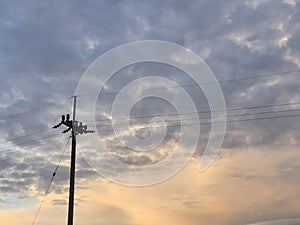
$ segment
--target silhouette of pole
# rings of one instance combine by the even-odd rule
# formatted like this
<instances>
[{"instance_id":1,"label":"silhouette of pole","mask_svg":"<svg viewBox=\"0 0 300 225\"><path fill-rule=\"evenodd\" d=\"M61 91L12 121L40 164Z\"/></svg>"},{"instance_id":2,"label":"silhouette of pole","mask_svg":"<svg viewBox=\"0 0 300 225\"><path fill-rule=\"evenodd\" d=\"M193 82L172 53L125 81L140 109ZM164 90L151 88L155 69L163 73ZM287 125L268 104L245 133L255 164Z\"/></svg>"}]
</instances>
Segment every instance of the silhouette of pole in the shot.
<instances>
[{"instance_id":1,"label":"silhouette of pole","mask_svg":"<svg viewBox=\"0 0 300 225\"><path fill-rule=\"evenodd\" d=\"M65 115L62 115L61 120L61 122L54 126L52 127L55 129L63 125L67 127L68 128L61 132L66 133L70 131L71 131L72 137L71 159L70 168L70 176L69 195L68 216L68 221L67 225L73 225L74 205L74 200L75 180L75 176L76 154L76 135L79 134L85 134L94 133L93 129L92 131L87 129L87 125L84 125L82 122L76 121L76 104L77 96L73 96L73 118L74 119L70 120L70 116L69 114Z\"/></svg>"},{"instance_id":2,"label":"silhouette of pole","mask_svg":"<svg viewBox=\"0 0 300 225\"><path fill-rule=\"evenodd\" d=\"M70 178L69 193L69 197L68 216L68 225L73 225L74 205L74 199L75 179L75 175L76 155L76 133L74 127L76 112L76 96L73 96L73 123L72 128L73 126L72 133L72 144L71 155L70 174Z\"/></svg>"}]
</instances>

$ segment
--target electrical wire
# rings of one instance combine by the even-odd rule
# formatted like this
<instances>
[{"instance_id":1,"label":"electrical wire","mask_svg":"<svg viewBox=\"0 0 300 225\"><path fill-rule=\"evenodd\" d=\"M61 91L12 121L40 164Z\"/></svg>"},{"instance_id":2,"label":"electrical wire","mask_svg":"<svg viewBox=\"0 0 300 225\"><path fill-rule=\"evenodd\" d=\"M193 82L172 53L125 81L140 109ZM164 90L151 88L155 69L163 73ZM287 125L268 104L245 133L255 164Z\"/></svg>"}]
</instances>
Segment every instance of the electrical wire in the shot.
<instances>
[{"instance_id":1,"label":"electrical wire","mask_svg":"<svg viewBox=\"0 0 300 225\"><path fill-rule=\"evenodd\" d=\"M6 141L0 141L0 144L6 143L12 141L19 140L17 139L22 139L29 136L41 133L52 130L53 129L52 127L50 128L45 129L30 133L22 135L22 136L17 137L5 140ZM56 119L60 117L60 116L56 118ZM73 113L69 114L70 115Z\"/></svg>"},{"instance_id":2,"label":"electrical wire","mask_svg":"<svg viewBox=\"0 0 300 225\"><path fill-rule=\"evenodd\" d=\"M15 146L13 146L5 148L0 148L0 151L4 150L8 150L14 147L17 147L25 145L29 143L34 142L45 139L47 139L60 135L60 132L59 134L55 134L47 136L46 136L39 138L31 140L25 141L26 142L16 143Z\"/></svg>"},{"instance_id":3,"label":"electrical wire","mask_svg":"<svg viewBox=\"0 0 300 225\"><path fill-rule=\"evenodd\" d=\"M4 120L9 119L22 115L33 112L38 111L53 105L56 105L65 101L69 99L67 98L64 99L55 103L52 103L46 104L42 106L35 108L31 109L27 111L22 112L10 115L3 117L0 118L0 120Z\"/></svg>"},{"instance_id":4,"label":"electrical wire","mask_svg":"<svg viewBox=\"0 0 300 225\"><path fill-rule=\"evenodd\" d=\"M197 114L215 112L221 112L225 110L211 110L213 111L204 111L190 112L179 114L172 113L168 114L160 114L141 116L133 117L126 120L130 120L128 121L146 118L161 117L172 116L176 116L192 114ZM268 108L286 106L291 106L300 105L300 102L295 102L293 103L285 103L269 105L265 105L253 106L237 108L230 108L226 109L226 111L236 111L247 110L263 108ZM34 132L30 133L14 138L3 141L0 142L0 144L1 144L20 139L33 135L41 133L48 131L49 131L53 128L47 128L47 129ZM299 109L290 109L288 110L275 111L267 112L258 112L252 114L257 114L272 113L290 111L294 111ZM246 113L248 114L239 114L227 115L228 117L230 116L234 116L253 115L250 113ZM41 140L39 139L35 140L31 140L17 144L20 145L34 141ZM99 120L94 120L97 121L111 121L111 119L101 119ZM207 117L205 118L199 118L202 119L208 119L212 117ZM111 126L109 125L103 124L100 126ZM119 118L117 119L121 119L123 118ZM2 150L1 147L0 150ZM136 123L131 123L134 124ZM40 138L43 139L45 138Z\"/></svg>"},{"instance_id":5,"label":"electrical wire","mask_svg":"<svg viewBox=\"0 0 300 225\"><path fill-rule=\"evenodd\" d=\"M229 123L242 122L258 120L263 120L276 119L285 118L300 117L300 114L296 114L294 115L283 115L268 117L263 117L251 118L236 120L227 120L219 121L207 122L203 122L188 124L179 124L163 126L164 127L177 127L186 126L205 125L210 125L216 123ZM113 129L105 130L102 129L97 131L104 132L111 132L116 131ZM162 128L162 126L152 126L152 128ZM118 129L118 131L126 131L129 129ZM101 125L97 126L95 127L101 127ZM140 127L139 129L141 129Z\"/></svg>"},{"instance_id":6,"label":"electrical wire","mask_svg":"<svg viewBox=\"0 0 300 225\"><path fill-rule=\"evenodd\" d=\"M135 121L138 119L148 118L159 117L176 116L192 114L198 114L216 112L221 112L225 110L213 110L211 111L204 111L190 112L178 114L173 113L167 114L157 114L153 115L139 116L126 119L129 121ZM237 108L229 108L225 111L237 111L248 110L265 108L269 108L287 106L293 106L300 105L300 102L295 102L293 103L286 103L267 105L252 106ZM245 116L262 114L275 113L284 112L288 112L300 110L300 109L296 109L292 108L292 109L262 112L247 113L241 114L230 114L226 116L228 117L239 116ZM46 128L48 129L38 131L14 138L3 141L0 142L0 144L1 144L20 139L33 135L41 133L48 131L49 131L53 128ZM17 145L22 145L48 138L48 136L40 138L26 141L25 142L17 143ZM201 117L198 119L208 119L220 117L225 117L225 115L219 115L221 116L213 117ZM95 120L99 122L110 121L112 120L110 119L104 119L102 120ZM104 126L112 126L109 124L98 124L97 127ZM130 124L138 124L145 123L147 122L133 122ZM0 148L0 150L11 149L9 148ZM55 135L50 135L50 137L57 136ZM183 119L186 120L192 120L190 119ZM115 124L118 125L124 125L122 124ZM121 119L123 118L119 118L117 119ZM169 122L173 122L171 121L169 120ZM92 126L90 127L94 127L96 126Z\"/></svg>"},{"instance_id":7,"label":"electrical wire","mask_svg":"<svg viewBox=\"0 0 300 225\"><path fill-rule=\"evenodd\" d=\"M241 80L254 79L266 78L266 77L282 75L291 74L297 72L299 72L300 70L290 70L288 71L279 72L261 75L253 75L245 77L226 80L222 80L211 83L216 83L229 82ZM248 107L236 108L232 108L226 109L226 111L243 110L250 109L265 108L270 107L285 106L292 105L296 105L300 104L299 102L295 102L297 103L288 103L269 105L265 105ZM0 120L11 118L24 114L35 111L37 111L50 106L50 105L54 105L59 103L50 103L48 104L40 107L24 112L19 113L2 118ZM33 135L44 132L51 129L49 128L46 130L42 130L14 138L3 141L0 142L0 143L4 143L24 138ZM179 114L155 114L157 115L138 116L140 117L130 118L126 118L124 119L131 120L135 119L134 120L142 118L148 118L160 116L175 116ZM207 113L223 111L225 110L216 110L214 111L200 111L195 113ZM185 84L187 85L182 85L176 86L173 88L182 87L193 86L197 84ZM95 120L98 121L110 121L110 119L98 119L100 120ZM117 92L113 93L103 93L99 95L112 94L117 94ZM194 114L194 112L191 113L187 112L183 114ZM67 98L62 101L65 101L69 98ZM24 143L20 143L21 145ZM34 141L36 140L31 140Z\"/></svg>"},{"instance_id":8,"label":"electrical wire","mask_svg":"<svg viewBox=\"0 0 300 225\"><path fill-rule=\"evenodd\" d=\"M254 76L236 78L225 80L219 80L208 82L204 82L199 84L195 83L188 84L184 84L171 87L152 88L146 89L149 90L158 90L171 89L185 87L199 86L203 85L218 84L229 82L233 82L237 81L253 79L264 79L273 76L277 76L291 74L296 72L300 72L300 70L289 70L291 71L286 71L274 73L272 73L261 75L252 75ZM101 93L97 96L112 95L116 95L123 92L122 90L118 92L111 92Z\"/></svg>"},{"instance_id":9,"label":"electrical wire","mask_svg":"<svg viewBox=\"0 0 300 225\"><path fill-rule=\"evenodd\" d=\"M209 111L210 110L205 111L201 111L191 112L182 113L179 115L183 115L196 114L218 112L222 112L227 111L225 112L232 111L236 111L247 110L263 108L270 108L283 106L287 106L300 105L300 102L295 102L293 103L285 103L269 105L250 106L246 107L236 108L230 108L217 110L213 110ZM133 120L145 118L161 117L168 116L177 116L180 114L173 113L169 113L171 114L161 114L149 115L133 117L129 118L121 117L116 118L116 119ZM112 119L100 119L98 120L94 120L97 121L112 121ZM89 122L91 122L90 120Z\"/></svg>"},{"instance_id":10,"label":"electrical wire","mask_svg":"<svg viewBox=\"0 0 300 225\"><path fill-rule=\"evenodd\" d=\"M292 112L299 111L300 109L288 109L284 110L271 111L257 112L240 114L233 114L223 115L208 117L202 117L186 118L182 119L168 120L164 122L179 122L189 120L195 120L199 119L200 120L218 118L223 117L227 118L228 117L232 117L249 116L253 115L270 114L281 113L288 112ZM133 125L149 124L148 120L144 122L133 122L128 125ZM108 126L108 127L112 126L112 124L97 124L96 127L105 126L103 127ZM113 124L115 126L127 125L129 124L127 123L116 123L118 124ZM176 114L177 116L181 116L183 114ZM91 127L95 127L95 126L91 126ZM166 113L165 115L167 115Z\"/></svg>"},{"instance_id":11,"label":"electrical wire","mask_svg":"<svg viewBox=\"0 0 300 225\"><path fill-rule=\"evenodd\" d=\"M12 149L16 147L14 146L10 148L6 148L0 149L0 154L15 153L15 149ZM37 145L39 146L34 147L30 146L30 152L32 152L32 150L40 148L42 146L48 145L53 143L47 142L45 143ZM25 150L29 150L26 148L27 146L24 148L21 149L24 150L25 154L28 154L28 151ZM61 140L66 139L65 137L63 138L61 138Z\"/></svg>"},{"instance_id":12,"label":"electrical wire","mask_svg":"<svg viewBox=\"0 0 300 225\"><path fill-rule=\"evenodd\" d=\"M300 72L300 69L296 70L291 70L273 73L264 74L260 75L251 75L244 77L236 78L225 80L221 80L213 82L208 82L200 84L201 85L217 83L231 82L243 80L254 79L263 79L268 77L284 75ZM2 120L9 119L14 117L32 112L37 111L50 106L58 104L59 103L50 103L43 106L42 106L26 111L10 115L0 118L0 120ZM173 88L183 87L194 86L198 86L198 84L183 84L185 85L180 85L172 87L168 87L168 89ZM109 92L105 93L100 93L99 96L104 95L117 94L120 92ZM67 100L70 98L66 98L61 101L62 102ZM167 89L165 88L158 88L161 89ZM86 95L82 95L83 98ZM148 90L152 90L152 89L148 89ZM157 90L155 89L153 89L153 90Z\"/></svg>"},{"instance_id":13,"label":"electrical wire","mask_svg":"<svg viewBox=\"0 0 300 225\"><path fill-rule=\"evenodd\" d=\"M258 112L239 114L230 114L226 116L228 117L236 117L247 116L262 115L278 113L291 112L299 111L300 109L288 109L286 110L268 111L262 112ZM57 136L61 134L53 134L51 135L42 137L35 139L25 141L20 143L16 143L16 145L9 147L0 148L0 151L9 150L13 148L25 145L34 142L41 140L52 138ZM183 121L194 120L198 118L187 118L182 120L178 119L171 120L165 121L168 122L179 122ZM252 118L250 119L242 119L234 121L230 120L227 120L227 123L238 122L253 120ZM211 117L199 117L200 120L207 119L225 117L225 115L219 115L221 116ZM148 122L133 122L129 125L139 125L148 124ZM89 126L92 127L111 127L111 125L105 124L98 124L95 126ZM182 114L162 114L165 116L171 115L175 115L179 116ZM127 125L127 123L121 123L119 124L115 124L116 126ZM210 122L208 123L201 122L200 125L208 124L212 124ZM102 129L98 131L113 131L111 130L106 130ZM279 117L286 117L286 115L282 115ZM267 117L262 118L253 118L256 119L263 119ZM277 116L275 117L269 117L272 118L278 118ZM168 127L174 126L172 125L168 125ZM283 105L288 105L286 104L280 104ZM18 139L21 138L23 137L18 137ZM14 139L9 140L13 140L17 139L17 138ZM184 124L184 126L186 125L188 124ZM179 126L181 125L177 125L175 126ZM28 134L29 135L24 135L26 136L30 135Z\"/></svg>"},{"instance_id":14,"label":"electrical wire","mask_svg":"<svg viewBox=\"0 0 300 225\"><path fill-rule=\"evenodd\" d=\"M50 187L53 181L59 167L66 150L67 147L71 138L72 137L69 137L67 142L60 157L59 161L52 175L52 177L48 185L45 193L42 200L36 213L33 220L32 225L34 225L36 221L43 204L44 204L45 201L48 193L50 189Z\"/></svg>"},{"instance_id":15,"label":"electrical wire","mask_svg":"<svg viewBox=\"0 0 300 225\"><path fill-rule=\"evenodd\" d=\"M37 134L45 132L50 130L53 128L49 128L42 130L27 134L26 134L22 136L17 137L3 141L0 142L0 144L8 142L13 141L24 138L25 137L26 137Z\"/></svg>"}]
</instances>

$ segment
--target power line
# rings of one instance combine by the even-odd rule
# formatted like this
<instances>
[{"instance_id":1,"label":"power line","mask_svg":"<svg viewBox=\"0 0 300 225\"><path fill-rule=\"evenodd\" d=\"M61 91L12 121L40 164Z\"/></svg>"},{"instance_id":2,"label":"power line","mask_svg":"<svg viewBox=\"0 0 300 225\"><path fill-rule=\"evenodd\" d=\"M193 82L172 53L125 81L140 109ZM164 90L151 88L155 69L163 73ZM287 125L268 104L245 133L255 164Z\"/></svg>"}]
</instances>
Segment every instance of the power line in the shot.
<instances>
[{"instance_id":1,"label":"power line","mask_svg":"<svg viewBox=\"0 0 300 225\"><path fill-rule=\"evenodd\" d=\"M255 115L272 114L277 113L292 112L299 111L300 109L287 109L285 110L270 111L238 114L230 114L226 116L230 117L251 116ZM255 120L275 119L279 118L296 117L300 115L279 115L281 116L263 117L251 118L235 120L227 120L226 123L241 122ZM7 150L34 142L45 139L47 139L58 136L60 134L54 134L52 135L46 136L39 138L25 141L20 143L16 143L16 145L14 146L4 148L0 148L0 151ZM224 122L226 121L216 121L212 122L202 122L192 125L207 125L213 123L217 123ZM197 118L187 118L182 120L178 119L165 121L168 122L180 122L183 120L194 120ZM219 115L221 116L213 117L201 117L198 119L209 119L213 118L226 117L223 115ZM134 122L136 123L131 123L131 125L139 125L148 124L148 122ZM105 124L99 124L94 127L111 127L111 125ZM177 124L173 125L167 125L167 127L174 127L181 126L181 124ZM13 139L9 139L12 140L18 139L30 135L34 133L32 133ZM278 104L275 106L280 106L294 104L292 103L288 103L284 104ZM165 116L172 115L170 116L177 115L181 115L179 114L162 114ZM113 131L112 129L108 130L102 130L104 129L100 130L98 130L104 132L108 131L109 132ZM250 108L253 108L264 107L266 106L255 106ZM122 124L114 124L117 125L128 125L124 123ZM191 126L188 124L183 124L183 126ZM250 107L244 108L242 109L249 109ZM150 117L153 117L158 115L154 115ZM271 106L271 105L268 105L268 107ZM135 118L130 118L133 119L137 119ZM43 132L44 131L39 131L39 132ZM156 124L158 123L160 122L156 122ZM121 130L123 129L119 129L117 130ZM122 130L126 130L128 129L124 129ZM45 145L48 144L47 142ZM151 116L146 116L149 117ZM141 117L136 117L139 118Z\"/></svg>"},{"instance_id":2,"label":"power line","mask_svg":"<svg viewBox=\"0 0 300 225\"><path fill-rule=\"evenodd\" d=\"M15 149L12 149L16 146L11 146L13 147L5 148L0 149L0 154L2 155L4 153L14 153L15 151ZM54 143L47 142L45 143L37 145L39 146L34 147L30 147L30 150L32 150L40 148L41 146L50 145L48 144L52 144ZM21 150L25 150L25 151L25 155L26 154L29 152L27 151L26 150L28 150L26 147ZM65 138L60 139L63 140L67 138Z\"/></svg>"},{"instance_id":3,"label":"power line","mask_svg":"<svg viewBox=\"0 0 300 225\"><path fill-rule=\"evenodd\" d=\"M265 114L272 114L277 113L290 112L299 111L300 109L288 109L284 110L271 111L259 112L250 113L238 114L231 114L227 115L227 117L244 116L258 115ZM4 148L0 148L0 151L5 150L9 150L15 147L18 147L24 145L41 140L47 139L58 136L60 134L53 134L51 135L42 137L35 139L25 141L20 143L16 143L15 146L8 147ZM179 122L183 120L185 121L188 120L194 120L197 118L185 118L187 119L178 120L180 119L165 121L168 122ZM207 119L225 117L225 115L219 115L221 116L211 117L201 117L198 119ZM111 127L111 125L105 124L99 124L94 127ZM147 122L133 122L132 125L137 125L148 124ZM18 137L14 139L9 139L11 140L9 141L18 139L34 134L32 133L22 136L23 137ZM171 115L171 116L175 115L179 116L182 114L162 114L165 116ZM127 123L123 123L121 124L114 124L117 125L127 125ZM227 120L228 124L229 123L233 121ZM40 131L38 132L34 132L37 133L41 133L44 131ZM240 121L246 121L244 120L237 120ZM199 123L202 124L208 124L206 123ZM137 119L135 118L130 118L133 119ZM99 131L103 131L105 130L101 130ZM283 105L285 104L280 104ZM153 117L155 116L150 116Z\"/></svg>"},{"instance_id":4,"label":"power line","mask_svg":"<svg viewBox=\"0 0 300 225\"><path fill-rule=\"evenodd\" d=\"M171 87L152 88L146 89L149 90L156 90L173 89L183 87L188 87L204 85L217 84L217 83L221 84L222 83L239 81L243 80L256 79L264 79L269 77L276 76L291 74L296 72L300 72L300 68L299 70L294 70L279 72L275 73L271 73L262 75L258 75L246 77L236 78L225 80L220 80L208 82L204 82L199 84L195 83L186 84L178 85ZM122 90L118 92L111 92L101 93L97 96L112 95L116 95L124 91L122 91Z\"/></svg>"},{"instance_id":5,"label":"power line","mask_svg":"<svg viewBox=\"0 0 300 225\"><path fill-rule=\"evenodd\" d=\"M160 117L171 116L176 116L192 114L210 113L213 112L221 112L225 110L213 110L211 111L204 111L190 112L179 114L174 113L164 114L160 114L141 116L133 117L126 120L134 120L146 118ZM300 102L296 102L292 103L286 103L267 105L252 106L237 108L227 108L226 111L237 111L255 109L264 108L268 108L284 106L288 106L299 105L300 103ZM0 144L9 142L24 138L29 136L41 133L52 130L52 128L48 128L46 129L30 133L14 138L3 141L0 142ZM299 109L290 109L292 110L272 111L270 113L271 113L297 110ZM97 121L111 121L111 119L100 119L98 120L94 120ZM235 114L233 115L226 115L229 116L240 116L239 114ZM254 114L267 113L269 112L261 112L257 113ZM208 119L212 117L208 117L206 118L200 118L203 119ZM117 118L122 120L122 117ZM108 125L104 125L102 126L106 126ZM126 119L125 116L124 119ZM31 140L34 141L36 140Z\"/></svg>"},{"instance_id":6,"label":"power line","mask_svg":"<svg viewBox=\"0 0 300 225\"><path fill-rule=\"evenodd\" d=\"M193 112L189 112L178 114L177 113L161 114L149 115L133 117L131 118L121 117L115 118L118 119L122 119L133 120L145 118L161 117L168 116L174 116L183 115L207 113L215 112L234 111L248 110L252 109L267 108L279 107L283 106L287 106L300 105L300 102L296 102L292 103L286 103L276 104L266 105L252 106L236 108L231 108L215 110L199 111ZM98 120L94 120L97 121L112 121L112 119L100 119Z\"/></svg>"},{"instance_id":7,"label":"power line","mask_svg":"<svg viewBox=\"0 0 300 225\"><path fill-rule=\"evenodd\" d=\"M240 114L236 114L222 115L210 117L201 117L187 118L170 120L164 121L167 122L177 122L194 120L200 119L199 120L209 119L213 119L223 117L227 118L228 117L235 117L246 116L257 115L268 114L272 114L288 112L292 112L299 111L300 109L289 109L285 110L270 111L260 112L248 113ZM150 123L146 121L144 122L133 122L129 124L131 125L137 125L148 124ZM103 126L107 127L111 127L113 125L105 124L99 124L95 126L98 127ZM113 124L116 126L128 125L128 123L120 123L118 124ZM183 114L177 114L179 116Z\"/></svg>"},{"instance_id":8,"label":"power line","mask_svg":"<svg viewBox=\"0 0 300 225\"><path fill-rule=\"evenodd\" d=\"M4 120L9 119L22 115L33 112L38 111L53 105L56 105L69 99L67 98L65 99L64 99L60 101L57 103L51 103L35 108L31 109L27 111L22 112L10 115L0 118L0 120Z\"/></svg>"},{"instance_id":9,"label":"power line","mask_svg":"<svg viewBox=\"0 0 300 225\"><path fill-rule=\"evenodd\" d=\"M60 157L59 161L52 175L52 177L48 185L45 193L42 200L36 213L33 220L32 225L34 225L38 216L42 206L46 199L46 197L50 189L50 187L53 181L59 167L62 160L63 156L65 153L67 147L71 138L72 137L69 137L67 142Z\"/></svg>"},{"instance_id":10,"label":"power line","mask_svg":"<svg viewBox=\"0 0 300 225\"><path fill-rule=\"evenodd\" d=\"M40 140L47 139L60 135L61 134L54 134L52 135L46 136L36 139L30 140L23 142L14 144L16 145L14 146L13 146L5 148L0 148L0 151L5 150L9 150L14 147L17 147L28 144L28 143L35 142Z\"/></svg>"},{"instance_id":11,"label":"power line","mask_svg":"<svg viewBox=\"0 0 300 225\"><path fill-rule=\"evenodd\" d=\"M41 140L47 139L58 136L60 134L51 134L53 135L46 136L39 138L35 139L20 143L16 143L17 147L18 146L24 145L29 143L34 142Z\"/></svg>"},{"instance_id":12,"label":"power line","mask_svg":"<svg viewBox=\"0 0 300 225\"><path fill-rule=\"evenodd\" d=\"M41 133L52 130L52 127L50 128L45 129L30 133L22 135L22 136L17 137L3 141L0 141L0 144L5 143L12 141L19 140L17 139L22 139L29 136ZM56 118L56 119L60 117L60 116ZM71 112L70 116L72 114Z\"/></svg>"},{"instance_id":13,"label":"power line","mask_svg":"<svg viewBox=\"0 0 300 225\"><path fill-rule=\"evenodd\" d=\"M22 136L17 137L3 141L0 142L0 144L3 143L4 143L16 140L21 139L25 137L26 137L37 134L42 133L53 129L51 128L47 128L49 129L46 129L38 131L32 133L26 134Z\"/></svg>"},{"instance_id":14,"label":"power line","mask_svg":"<svg viewBox=\"0 0 300 225\"><path fill-rule=\"evenodd\" d=\"M237 81L241 80L254 79L263 79L268 77L284 75L293 73L298 72L300 72L300 69L296 69L298 70L281 71L283 72L270 73L259 75L250 75L243 77L239 78L235 78L227 80L224 80L218 81L219 83L226 82Z\"/></svg>"},{"instance_id":15,"label":"power line","mask_svg":"<svg viewBox=\"0 0 300 225\"><path fill-rule=\"evenodd\" d=\"M260 75L250 75L245 77L229 79L227 80L221 80L213 82L206 82L201 84L201 85L217 83L231 82L243 80L254 79L263 79L268 77L277 76L295 73L296 72L300 72L300 69L296 70L292 70L279 72L273 73L264 74ZM57 103L50 103L43 106L42 106L26 111L10 115L0 118L0 120L10 119L11 118L25 114L36 111L38 111L49 106L59 104ZM172 87L168 87L168 89L173 88L183 87L194 86L198 86L198 84L183 84L185 85L180 85ZM108 93L103 93L99 94L99 96L106 95L117 94L120 92L106 92ZM66 98L61 101L62 102L68 100L68 98ZM160 89L167 89L165 88L157 88ZM155 89L147 89L150 90L157 90ZM85 96L89 96L87 95L82 95Z\"/></svg>"},{"instance_id":16,"label":"power line","mask_svg":"<svg viewBox=\"0 0 300 225\"><path fill-rule=\"evenodd\" d=\"M179 114L174 113L164 114L160 114L141 116L133 117L126 120L130 120L128 121L146 118L161 117L172 116L176 116L192 114L210 113L213 112L221 112L225 110L213 110L214 111L204 111L190 112ZM266 105L252 106L237 108L230 108L226 109L226 111L236 111L247 110L265 108L269 108L285 106L292 106L299 105L300 103L300 102L295 102L293 103L285 103ZM266 112L244 113L246 114L231 114L227 115L228 117L233 116L239 116L254 115L259 114L276 113L283 112L296 111L300 109L288 109L286 110L281 110ZM45 132L51 130L51 128L47 128L47 129L34 132L26 134L25 135L10 139L3 141L0 142L0 144L20 139L33 135ZM32 142L47 138L49 137L42 137L42 138L30 140L16 144L19 145L23 145ZM98 121L111 121L111 119L101 119L99 120L95 120ZM203 118L204 117L198 119L204 119L217 118L215 117L207 117ZM97 125L100 126L112 126L110 125L103 124L101 125ZM55 136L57 135L51 135L51 137ZM134 124L140 124L138 123L131 123ZM117 119L122 119L121 117ZM0 148L0 150L4 150L2 149Z\"/></svg>"},{"instance_id":17,"label":"power line","mask_svg":"<svg viewBox=\"0 0 300 225\"><path fill-rule=\"evenodd\" d=\"M204 125L210 125L216 123L225 123L223 122L229 123L242 122L258 120L263 120L276 119L285 118L300 117L300 114L297 114L293 115L283 115L268 117L263 117L251 118L236 120L227 120L219 121L207 122L188 124L183 124L168 125L163 127L174 127L187 126ZM111 129L109 130L98 130L101 132L112 132L115 130ZM129 129L118 129L118 131L126 131ZM151 126L154 128L160 128L163 126ZM98 125L100 126L96 126L96 127L100 127L103 125Z\"/></svg>"}]
</instances>

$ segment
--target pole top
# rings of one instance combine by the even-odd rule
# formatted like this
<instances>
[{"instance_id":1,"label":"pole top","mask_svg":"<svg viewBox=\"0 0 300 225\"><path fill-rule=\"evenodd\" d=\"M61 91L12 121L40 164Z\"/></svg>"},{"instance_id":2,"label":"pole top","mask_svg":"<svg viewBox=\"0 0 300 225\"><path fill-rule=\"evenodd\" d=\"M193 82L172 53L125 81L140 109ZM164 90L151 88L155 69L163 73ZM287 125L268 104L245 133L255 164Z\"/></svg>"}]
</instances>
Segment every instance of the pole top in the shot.
<instances>
[{"instance_id":1,"label":"pole top","mask_svg":"<svg viewBox=\"0 0 300 225\"><path fill-rule=\"evenodd\" d=\"M69 99L76 98L80 96L81 95L74 95L68 98Z\"/></svg>"}]
</instances>

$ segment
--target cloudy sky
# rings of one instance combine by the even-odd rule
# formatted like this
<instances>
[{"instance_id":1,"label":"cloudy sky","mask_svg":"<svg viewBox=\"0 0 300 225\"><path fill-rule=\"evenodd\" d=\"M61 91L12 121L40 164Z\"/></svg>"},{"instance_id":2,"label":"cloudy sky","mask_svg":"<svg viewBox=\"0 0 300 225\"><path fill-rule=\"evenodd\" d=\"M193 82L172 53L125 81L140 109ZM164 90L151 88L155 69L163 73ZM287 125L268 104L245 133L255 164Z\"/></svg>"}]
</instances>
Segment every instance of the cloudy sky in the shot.
<instances>
[{"instance_id":1,"label":"cloudy sky","mask_svg":"<svg viewBox=\"0 0 300 225\"><path fill-rule=\"evenodd\" d=\"M165 64L150 62L135 64L118 71L105 83L105 87L97 98L95 118L84 119L84 123L98 132L96 136L101 137L102 145L110 155L126 164L145 167L168 159L180 138L180 114L173 105L159 98L146 98L136 103L130 112L131 133L120 126L121 137L130 137L133 133L140 141L148 138L151 132L158 132L167 127L164 138L159 145L150 151L136 151L129 140L124 144L112 131L111 109L118 92L137 78L152 76L170 79L186 90L199 113L189 113L187 128L188 140L194 140L195 115L200 117L201 131L194 153L186 165L176 173L156 184L137 187L119 184L107 179L98 169L132 178L112 161L103 161L101 151L95 151L100 144L87 135L78 137L80 148L77 156L75 224L100 225L152 225L156 224L191 225L300 225L300 153L299 149L300 107L300 1L296 0L182 0L148 1L114 0L68 1L0 0L0 205L0 220L7 225L18 225L31 224L41 202L44 201L35 224L66 224L67 213L70 146L69 134L61 134L62 129L50 129L53 125L59 123L61 114L71 113L73 101L69 97L73 95L83 74L96 59L108 51L120 45L135 41L148 40L159 40L172 42L189 49L201 57L214 74L222 90L227 108L228 122L222 146L216 159L205 171L199 172L199 164L204 155L212 125L213 115L207 112L210 108L202 89L184 72ZM126 93L132 100L143 93L143 88L149 88L157 93L163 90L175 99L181 96L176 88L169 88L158 82L147 82ZM82 95L78 100L78 113L84 114L84 104L92 96ZM46 197L45 192L58 163L59 167ZM167 126L163 128L162 121L152 121L154 115L160 115ZM102 163L97 169L90 165L98 160ZM222 121L226 120L223 110L217 117ZM185 144L180 151L190 150L192 146ZM147 180L150 174L144 174L137 180ZM181 63L193 64L187 60L180 58ZM153 122L154 129L148 127L149 122Z\"/></svg>"}]
</instances>

